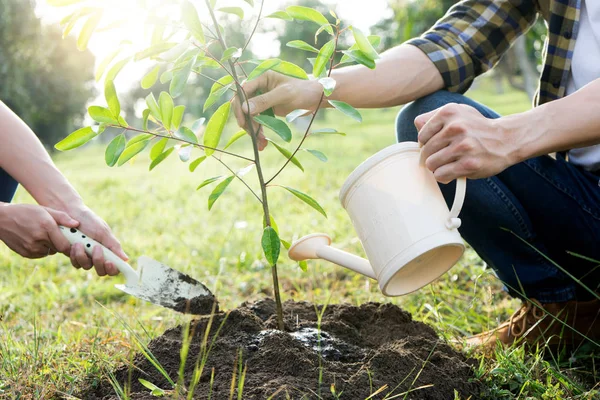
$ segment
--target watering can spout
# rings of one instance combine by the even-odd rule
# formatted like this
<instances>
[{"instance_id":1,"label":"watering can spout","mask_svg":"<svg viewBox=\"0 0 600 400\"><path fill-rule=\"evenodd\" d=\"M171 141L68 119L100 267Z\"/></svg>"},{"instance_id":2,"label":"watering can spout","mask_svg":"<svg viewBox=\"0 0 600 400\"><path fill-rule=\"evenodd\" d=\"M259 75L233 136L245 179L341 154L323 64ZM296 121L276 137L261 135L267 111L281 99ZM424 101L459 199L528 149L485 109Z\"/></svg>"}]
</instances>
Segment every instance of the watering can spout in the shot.
<instances>
[{"instance_id":1,"label":"watering can spout","mask_svg":"<svg viewBox=\"0 0 600 400\"><path fill-rule=\"evenodd\" d=\"M369 262L365 259L335 248L331 246L332 240L328 235L321 233L317 233L305 236L293 243L289 250L288 254L290 258L296 261L303 261L309 259L323 259L356 272L373 279L377 279Z\"/></svg>"}]
</instances>

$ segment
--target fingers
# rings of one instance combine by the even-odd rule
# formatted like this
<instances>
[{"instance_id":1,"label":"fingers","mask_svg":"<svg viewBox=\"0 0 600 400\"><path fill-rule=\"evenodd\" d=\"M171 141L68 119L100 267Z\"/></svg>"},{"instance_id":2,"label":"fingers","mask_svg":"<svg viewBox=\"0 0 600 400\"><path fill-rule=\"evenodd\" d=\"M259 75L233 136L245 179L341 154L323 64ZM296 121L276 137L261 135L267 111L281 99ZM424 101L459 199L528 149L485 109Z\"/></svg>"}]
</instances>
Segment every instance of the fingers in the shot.
<instances>
[{"instance_id":1,"label":"fingers","mask_svg":"<svg viewBox=\"0 0 600 400\"><path fill-rule=\"evenodd\" d=\"M124 251L120 243L112 233L108 227L105 232L97 237L96 240L102 244L107 248L117 255L117 256L125 261L129 260L128 255Z\"/></svg>"},{"instance_id":2,"label":"fingers","mask_svg":"<svg viewBox=\"0 0 600 400\"><path fill-rule=\"evenodd\" d=\"M103 251L101 247L99 246L95 246L92 251L92 261L95 268L98 276L105 276L107 273L105 267L105 261Z\"/></svg>"},{"instance_id":3,"label":"fingers","mask_svg":"<svg viewBox=\"0 0 600 400\"><path fill-rule=\"evenodd\" d=\"M85 252L83 244L77 243L72 246L70 254L70 258L72 263L74 267L79 268L79 267L88 270L92 268L92 263L90 259Z\"/></svg>"},{"instance_id":4,"label":"fingers","mask_svg":"<svg viewBox=\"0 0 600 400\"><path fill-rule=\"evenodd\" d=\"M435 135L442 130L444 126L444 122L442 118L436 118L437 109L435 111L421 115L415 119L415 124L417 127L419 133L418 136L418 141L423 145L427 144L428 141ZM421 128L418 128L418 125L421 125Z\"/></svg>"},{"instance_id":5,"label":"fingers","mask_svg":"<svg viewBox=\"0 0 600 400\"><path fill-rule=\"evenodd\" d=\"M46 207L45 210L53 217L57 224L65 226L71 228L75 228L79 226L79 222L71 217L66 213L49 208Z\"/></svg>"},{"instance_id":6,"label":"fingers","mask_svg":"<svg viewBox=\"0 0 600 400\"><path fill-rule=\"evenodd\" d=\"M252 98L247 102L241 105L244 112L253 116L257 115L279 104L286 103L288 93L284 86L278 86L272 90L258 96Z\"/></svg>"},{"instance_id":7,"label":"fingers","mask_svg":"<svg viewBox=\"0 0 600 400\"><path fill-rule=\"evenodd\" d=\"M71 250L71 246L69 242L61 232L59 227L52 221L51 226L47 226L47 232L49 241L52 245L53 250L57 250L53 254L57 252L57 251L64 254L68 256Z\"/></svg>"}]
</instances>

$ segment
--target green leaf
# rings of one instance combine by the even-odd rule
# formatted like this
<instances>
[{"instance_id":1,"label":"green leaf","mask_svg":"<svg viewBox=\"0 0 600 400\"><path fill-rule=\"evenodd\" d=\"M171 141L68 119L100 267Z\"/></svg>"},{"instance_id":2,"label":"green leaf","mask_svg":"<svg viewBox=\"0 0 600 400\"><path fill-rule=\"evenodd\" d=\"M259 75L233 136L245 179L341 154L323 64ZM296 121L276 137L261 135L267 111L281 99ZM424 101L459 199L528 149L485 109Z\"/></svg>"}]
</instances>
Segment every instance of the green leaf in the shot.
<instances>
[{"instance_id":1,"label":"green leaf","mask_svg":"<svg viewBox=\"0 0 600 400\"><path fill-rule=\"evenodd\" d=\"M230 176L220 183L217 186L210 195L208 201L208 209L211 210L214 204L221 195L222 195L229 185L234 178L234 176Z\"/></svg>"},{"instance_id":2,"label":"green leaf","mask_svg":"<svg viewBox=\"0 0 600 400\"><path fill-rule=\"evenodd\" d=\"M99 134L92 129L92 127L85 127L75 131L59 142L55 146L55 148L60 151L67 151L81 146L88 142Z\"/></svg>"},{"instance_id":3,"label":"green leaf","mask_svg":"<svg viewBox=\"0 0 600 400\"><path fill-rule=\"evenodd\" d=\"M362 32L361 30L355 27L351 27L352 32L357 45L359 50L363 52L370 60L374 60L380 58L377 52L366 36Z\"/></svg>"},{"instance_id":4,"label":"green leaf","mask_svg":"<svg viewBox=\"0 0 600 400\"><path fill-rule=\"evenodd\" d=\"M282 187L307 204L316 210L320 213L327 218L326 212L323 209L313 198L306 194L290 187L282 186Z\"/></svg>"},{"instance_id":5,"label":"green leaf","mask_svg":"<svg viewBox=\"0 0 600 400\"><path fill-rule=\"evenodd\" d=\"M226 122L230 114L231 104L230 102L226 102L218 108L210 119L205 130L203 145L210 148L205 148L205 153L208 157L214 153L214 148L217 148Z\"/></svg>"},{"instance_id":6,"label":"green leaf","mask_svg":"<svg viewBox=\"0 0 600 400\"><path fill-rule=\"evenodd\" d=\"M254 7L254 1L252 0L243 0L250 5L252 7Z\"/></svg>"},{"instance_id":7,"label":"green leaf","mask_svg":"<svg viewBox=\"0 0 600 400\"><path fill-rule=\"evenodd\" d=\"M327 162L328 160L327 156L323 153L317 150L303 149L308 152L323 162Z\"/></svg>"},{"instance_id":8,"label":"green leaf","mask_svg":"<svg viewBox=\"0 0 600 400\"><path fill-rule=\"evenodd\" d=\"M292 137L292 133L290 129L286 123L276 118L264 115L258 115L254 117L255 121L273 131L285 141L289 143Z\"/></svg>"},{"instance_id":9,"label":"green leaf","mask_svg":"<svg viewBox=\"0 0 600 400\"><path fill-rule=\"evenodd\" d=\"M211 90L209 96L205 102L203 110L204 112L218 101L231 87L234 80L232 76L226 75L212 85Z\"/></svg>"},{"instance_id":10,"label":"green leaf","mask_svg":"<svg viewBox=\"0 0 600 400\"><path fill-rule=\"evenodd\" d=\"M342 51L344 55L349 57L350 59L359 63L371 69L375 69L376 65L375 61L366 56L361 50L350 50L346 51Z\"/></svg>"},{"instance_id":11,"label":"green leaf","mask_svg":"<svg viewBox=\"0 0 600 400\"><path fill-rule=\"evenodd\" d=\"M198 190L210 184L222 179L224 177L222 176L218 176L216 177L215 177L207 179L200 184L197 188L196 190ZM190 164L190 168L191 170L191 166ZM197 159L196 161L198 161Z\"/></svg>"},{"instance_id":12,"label":"green leaf","mask_svg":"<svg viewBox=\"0 0 600 400\"><path fill-rule=\"evenodd\" d=\"M335 50L335 41L333 40L326 43L320 50L314 65L313 72L314 77L320 77L324 73L329 62Z\"/></svg>"},{"instance_id":13,"label":"green leaf","mask_svg":"<svg viewBox=\"0 0 600 400\"><path fill-rule=\"evenodd\" d=\"M287 47L294 48L306 51L317 53L319 52L319 50L313 46L301 40L295 40L288 42L286 45Z\"/></svg>"},{"instance_id":14,"label":"green leaf","mask_svg":"<svg viewBox=\"0 0 600 400\"><path fill-rule=\"evenodd\" d=\"M162 389L161 389L152 383L148 381L141 378L138 378L139 381L143 386L152 391L151 395L156 396L163 396L166 392Z\"/></svg>"},{"instance_id":15,"label":"green leaf","mask_svg":"<svg viewBox=\"0 0 600 400\"><path fill-rule=\"evenodd\" d=\"M124 134L119 134L110 142L106 149L105 154L105 161L108 166L112 167L116 164L118 159L125 148L126 140Z\"/></svg>"},{"instance_id":16,"label":"green leaf","mask_svg":"<svg viewBox=\"0 0 600 400\"><path fill-rule=\"evenodd\" d=\"M113 81L105 81L105 97L109 108L115 118L118 118L121 112L121 108L119 100L116 91L115 86Z\"/></svg>"},{"instance_id":17,"label":"green leaf","mask_svg":"<svg viewBox=\"0 0 600 400\"><path fill-rule=\"evenodd\" d=\"M146 103L150 111L152 116L156 119L160 121L161 119L161 113L160 108L155 98L153 93L150 93L146 98Z\"/></svg>"},{"instance_id":18,"label":"green leaf","mask_svg":"<svg viewBox=\"0 0 600 400\"><path fill-rule=\"evenodd\" d=\"M300 117L307 115L308 115L312 112L310 110L302 109L298 109L289 113L286 117L286 122L291 123Z\"/></svg>"},{"instance_id":19,"label":"green leaf","mask_svg":"<svg viewBox=\"0 0 600 400\"><path fill-rule=\"evenodd\" d=\"M271 140L267 139L268 140L272 143L281 154L287 159L288 159L302 171L304 172L304 169L302 165L296 157L292 157L292 153L288 150L282 147L275 142Z\"/></svg>"},{"instance_id":20,"label":"green leaf","mask_svg":"<svg viewBox=\"0 0 600 400\"><path fill-rule=\"evenodd\" d=\"M193 122L191 128L194 133L198 136L200 132L200 130L206 120L206 118L202 117L204 118L200 118Z\"/></svg>"},{"instance_id":21,"label":"green leaf","mask_svg":"<svg viewBox=\"0 0 600 400\"><path fill-rule=\"evenodd\" d=\"M202 156L198 158L191 163L190 162L189 168L190 172L194 172L200 164L206 160L207 158L207 156Z\"/></svg>"},{"instance_id":22,"label":"green leaf","mask_svg":"<svg viewBox=\"0 0 600 400\"><path fill-rule=\"evenodd\" d=\"M160 66L156 65L158 66L155 67L149 72L145 75L141 81L141 87L144 89L150 89L156 83L158 79L158 75L160 70Z\"/></svg>"},{"instance_id":23,"label":"green leaf","mask_svg":"<svg viewBox=\"0 0 600 400\"><path fill-rule=\"evenodd\" d=\"M277 11L273 13L265 17L265 18L269 18L280 19L287 21L293 21L293 19L287 12L283 11Z\"/></svg>"},{"instance_id":24,"label":"green leaf","mask_svg":"<svg viewBox=\"0 0 600 400\"><path fill-rule=\"evenodd\" d=\"M272 58L264 61L259 64L250 74L247 79L247 81L251 81L251 80L255 79L269 70L274 68L276 66L281 63L281 60L280 60L276 58Z\"/></svg>"},{"instance_id":25,"label":"green leaf","mask_svg":"<svg viewBox=\"0 0 600 400\"><path fill-rule=\"evenodd\" d=\"M281 243L286 250L289 250L291 246L291 243L282 239L281 238Z\"/></svg>"},{"instance_id":26,"label":"green leaf","mask_svg":"<svg viewBox=\"0 0 600 400\"><path fill-rule=\"evenodd\" d=\"M164 84L172 80L173 79L174 71L172 70L168 70L164 72L163 72L160 77L160 81L163 85Z\"/></svg>"},{"instance_id":27,"label":"green leaf","mask_svg":"<svg viewBox=\"0 0 600 400\"><path fill-rule=\"evenodd\" d=\"M230 47L224 51L221 57L221 63L223 63L232 58L232 57L237 58L241 57L242 53L242 49L235 47Z\"/></svg>"},{"instance_id":28,"label":"green leaf","mask_svg":"<svg viewBox=\"0 0 600 400\"><path fill-rule=\"evenodd\" d=\"M159 55L173 48L178 44L170 42L163 42L151 46L148 48L135 54L134 61L138 61Z\"/></svg>"},{"instance_id":29,"label":"green leaf","mask_svg":"<svg viewBox=\"0 0 600 400\"><path fill-rule=\"evenodd\" d=\"M244 17L244 12L242 8L238 7L224 7L217 10L226 13L233 14L237 16L241 19L245 18Z\"/></svg>"},{"instance_id":30,"label":"green leaf","mask_svg":"<svg viewBox=\"0 0 600 400\"><path fill-rule=\"evenodd\" d=\"M178 106L174 107L173 113L172 122L173 129L179 129L180 126L183 119L183 116L186 108L183 104Z\"/></svg>"},{"instance_id":31,"label":"green leaf","mask_svg":"<svg viewBox=\"0 0 600 400\"><path fill-rule=\"evenodd\" d=\"M143 112L143 130L147 131L148 129L148 121L150 114L150 109L145 109Z\"/></svg>"},{"instance_id":32,"label":"green leaf","mask_svg":"<svg viewBox=\"0 0 600 400\"><path fill-rule=\"evenodd\" d=\"M225 150L238 140L243 137L247 134L246 131L242 130L240 131L239 131L231 137L223 149L224 150Z\"/></svg>"},{"instance_id":33,"label":"green leaf","mask_svg":"<svg viewBox=\"0 0 600 400\"><path fill-rule=\"evenodd\" d=\"M182 5L182 18L185 25L187 29L191 32L195 39L199 41L201 44L205 44L205 37L203 31L201 22L198 16L198 13L195 7L192 3L188 1L184 1Z\"/></svg>"},{"instance_id":34,"label":"green leaf","mask_svg":"<svg viewBox=\"0 0 600 400\"><path fill-rule=\"evenodd\" d=\"M272 70L279 73L296 78L305 80L309 80L307 73L300 67L290 62L285 61L281 61L281 62L273 67Z\"/></svg>"},{"instance_id":35,"label":"green leaf","mask_svg":"<svg viewBox=\"0 0 600 400\"><path fill-rule=\"evenodd\" d=\"M308 268L308 266L307 261L303 260L298 262L298 266L300 267L303 272L307 272Z\"/></svg>"},{"instance_id":36,"label":"green leaf","mask_svg":"<svg viewBox=\"0 0 600 400\"><path fill-rule=\"evenodd\" d=\"M322 129L318 129L311 132L312 135L317 134L335 134L343 136L346 136L346 134L341 132L339 132L335 129L329 128L324 128Z\"/></svg>"},{"instance_id":37,"label":"green leaf","mask_svg":"<svg viewBox=\"0 0 600 400\"><path fill-rule=\"evenodd\" d=\"M127 57L127 58L121 60L113 65L109 71L108 71L105 79L110 81L114 81L117 76L124 67L131 61L131 57Z\"/></svg>"},{"instance_id":38,"label":"green leaf","mask_svg":"<svg viewBox=\"0 0 600 400\"><path fill-rule=\"evenodd\" d=\"M154 135L147 133L141 133L131 138L127 144L127 148L128 147L139 142L148 141L155 137L154 136Z\"/></svg>"},{"instance_id":39,"label":"green leaf","mask_svg":"<svg viewBox=\"0 0 600 400\"><path fill-rule=\"evenodd\" d=\"M151 171L158 165L166 159L175 149L176 148L172 147L171 148L160 154L154 159L152 161L149 167L149 171Z\"/></svg>"},{"instance_id":40,"label":"green leaf","mask_svg":"<svg viewBox=\"0 0 600 400\"><path fill-rule=\"evenodd\" d=\"M193 148L191 145L186 144L184 145L180 145L180 146L178 150L178 155L181 161L185 163L186 162L188 162L191 156L191 152Z\"/></svg>"},{"instance_id":41,"label":"green leaf","mask_svg":"<svg viewBox=\"0 0 600 400\"><path fill-rule=\"evenodd\" d=\"M328 33L333 34L333 30L329 23L326 17L318 11L311 8L300 6L290 6L286 8L286 12L293 18L297 20L301 20L310 21L316 23L320 26L326 25L327 27L325 29Z\"/></svg>"},{"instance_id":42,"label":"green leaf","mask_svg":"<svg viewBox=\"0 0 600 400\"><path fill-rule=\"evenodd\" d=\"M175 132L175 137L179 138L192 143L197 144L198 142L197 138L193 131L188 128L184 126L180 128Z\"/></svg>"},{"instance_id":43,"label":"green leaf","mask_svg":"<svg viewBox=\"0 0 600 400\"><path fill-rule=\"evenodd\" d=\"M335 108L359 122L362 122L362 117L360 113L353 107L346 103L341 101L329 100L328 102Z\"/></svg>"},{"instance_id":44,"label":"green leaf","mask_svg":"<svg viewBox=\"0 0 600 400\"><path fill-rule=\"evenodd\" d=\"M167 138L163 138L154 144L150 152L150 159L152 160L156 159L159 155L163 153L165 149L169 139Z\"/></svg>"},{"instance_id":45,"label":"green leaf","mask_svg":"<svg viewBox=\"0 0 600 400\"><path fill-rule=\"evenodd\" d=\"M88 113L93 120L101 123L105 123L118 125L119 123L115 116L113 116L112 112L108 108L97 106L90 106L88 109Z\"/></svg>"},{"instance_id":46,"label":"green leaf","mask_svg":"<svg viewBox=\"0 0 600 400\"><path fill-rule=\"evenodd\" d=\"M164 127L168 130L171 130L171 126L173 114L174 106L173 100L170 95L166 92L161 92L159 97L159 101L160 113Z\"/></svg>"},{"instance_id":47,"label":"green leaf","mask_svg":"<svg viewBox=\"0 0 600 400\"><path fill-rule=\"evenodd\" d=\"M128 143L117 162L117 165L120 167L135 156L145 149L150 142L148 139L144 140L140 140L132 143L133 139Z\"/></svg>"},{"instance_id":48,"label":"green leaf","mask_svg":"<svg viewBox=\"0 0 600 400\"><path fill-rule=\"evenodd\" d=\"M184 91L187 85L188 80L191 72L194 60L192 59L182 68L176 72L174 72L173 77L171 81L169 91L172 97L176 98L181 95Z\"/></svg>"},{"instance_id":49,"label":"green leaf","mask_svg":"<svg viewBox=\"0 0 600 400\"><path fill-rule=\"evenodd\" d=\"M367 39L374 49L375 48L376 48L380 45L381 41L381 37L376 35L371 35L367 37ZM345 63L351 60L351 59L348 55L344 55L340 61L340 63ZM354 43L348 50L348 51L359 50L358 44Z\"/></svg>"},{"instance_id":50,"label":"green leaf","mask_svg":"<svg viewBox=\"0 0 600 400\"><path fill-rule=\"evenodd\" d=\"M95 74L95 78L96 82L99 82L109 64L110 64L119 53L121 50L121 48L117 48L107 55L99 64Z\"/></svg>"},{"instance_id":51,"label":"green leaf","mask_svg":"<svg viewBox=\"0 0 600 400\"><path fill-rule=\"evenodd\" d=\"M78 37L77 44L78 50L82 51L86 50L90 39L93 33L96 29L102 17L102 11L100 10L90 16L85 23Z\"/></svg>"},{"instance_id":52,"label":"green leaf","mask_svg":"<svg viewBox=\"0 0 600 400\"><path fill-rule=\"evenodd\" d=\"M184 40L184 41L174 46L160 55L160 59L164 61L170 62L174 62L177 60L183 61L182 60L186 61L187 57L191 55L197 54L200 50L194 47L195 48L189 49L193 42L190 40ZM179 67L175 65L174 69L178 69Z\"/></svg>"},{"instance_id":53,"label":"green leaf","mask_svg":"<svg viewBox=\"0 0 600 400\"><path fill-rule=\"evenodd\" d=\"M263 250L268 263L272 266L276 264L279 258L281 246L281 242L279 237L277 233L273 227L269 226L264 229L262 239L261 241Z\"/></svg>"},{"instance_id":54,"label":"green leaf","mask_svg":"<svg viewBox=\"0 0 600 400\"><path fill-rule=\"evenodd\" d=\"M336 82L333 78L327 77L323 78L322 78L318 81L323 87L325 96L330 97L333 92L336 86Z\"/></svg>"}]
</instances>

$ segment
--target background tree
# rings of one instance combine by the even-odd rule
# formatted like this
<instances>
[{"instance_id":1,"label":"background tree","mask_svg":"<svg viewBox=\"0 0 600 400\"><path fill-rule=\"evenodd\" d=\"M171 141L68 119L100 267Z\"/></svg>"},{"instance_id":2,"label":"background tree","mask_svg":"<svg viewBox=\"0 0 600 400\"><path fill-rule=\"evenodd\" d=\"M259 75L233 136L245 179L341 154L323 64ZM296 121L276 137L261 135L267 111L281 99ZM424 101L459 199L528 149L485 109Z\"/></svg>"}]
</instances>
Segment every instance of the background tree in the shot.
<instances>
[{"instance_id":1,"label":"background tree","mask_svg":"<svg viewBox=\"0 0 600 400\"><path fill-rule=\"evenodd\" d=\"M0 99L16 113L34 130L45 145L49 148L81 123L86 110L86 104L96 93L92 83L93 77L94 58L89 51L78 52L74 39L61 40L62 32L55 26L42 26L34 12L34 2L30 0L0 0Z\"/></svg>"}]
</instances>

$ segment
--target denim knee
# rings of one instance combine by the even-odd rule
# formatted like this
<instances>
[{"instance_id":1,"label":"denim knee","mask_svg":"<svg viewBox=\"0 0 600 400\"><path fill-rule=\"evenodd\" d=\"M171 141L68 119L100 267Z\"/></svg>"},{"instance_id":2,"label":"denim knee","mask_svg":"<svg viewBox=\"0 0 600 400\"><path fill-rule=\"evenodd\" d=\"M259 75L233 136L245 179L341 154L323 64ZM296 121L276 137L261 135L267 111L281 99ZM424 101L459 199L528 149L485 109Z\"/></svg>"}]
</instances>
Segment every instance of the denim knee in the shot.
<instances>
[{"instance_id":1,"label":"denim knee","mask_svg":"<svg viewBox=\"0 0 600 400\"><path fill-rule=\"evenodd\" d=\"M417 141L418 133L414 124L415 118L420 115L437 109L447 104L453 103L469 105L475 108L483 115L489 118L499 118L498 114L486 107L470 99L459 93L449 92L445 90L440 90L418 99L404 106L398 115L396 121L396 134L398 142L413 141Z\"/></svg>"}]
</instances>

